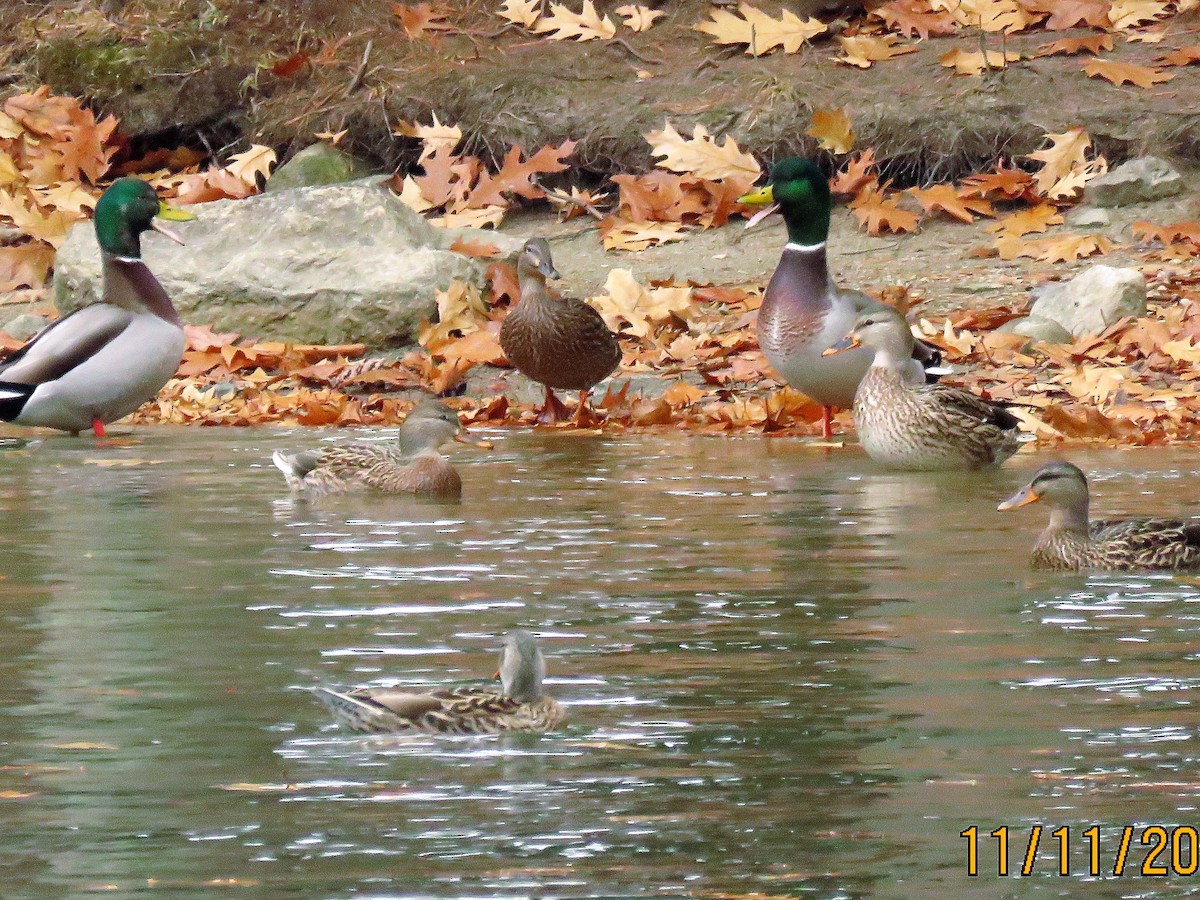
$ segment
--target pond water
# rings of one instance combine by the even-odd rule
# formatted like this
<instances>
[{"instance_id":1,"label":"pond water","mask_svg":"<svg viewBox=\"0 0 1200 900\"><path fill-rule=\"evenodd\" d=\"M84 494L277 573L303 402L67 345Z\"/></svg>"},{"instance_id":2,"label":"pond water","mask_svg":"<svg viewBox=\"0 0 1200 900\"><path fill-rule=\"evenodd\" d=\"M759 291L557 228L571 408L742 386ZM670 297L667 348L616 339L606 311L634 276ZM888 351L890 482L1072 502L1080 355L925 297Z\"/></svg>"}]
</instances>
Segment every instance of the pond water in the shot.
<instances>
[{"instance_id":1,"label":"pond water","mask_svg":"<svg viewBox=\"0 0 1200 900\"><path fill-rule=\"evenodd\" d=\"M856 449L826 452L792 439L494 433L494 451L456 451L465 486L461 505L396 498L343 497L315 506L290 501L269 458L271 450L351 437L343 431L141 429L116 446L65 437L0 446L0 707L1 895L11 897L139 896L372 897L815 897L1184 896L1195 879L1141 874L1162 824L1168 849L1153 862L1184 873L1197 862L1197 718L1200 582L1186 575L1033 575L1026 557L1046 510L994 511L1047 457L1022 454L1001 471L975 475L894 474L879 470ZM338 729L306 690L317 684L443 685L492 675L502 633L517 626L537 632L549 660L549 691L568 706L569 725L552 735L465 739L355 735ZM1200 515L1200 459L1185 450L1071 454L1093 476L1096 511ZM1029 877L1019 877L1033 825L1044 825ZM1124 876L1111 876L1125 825L1133 826ZM1008 826L1008 878L998 877L997 827ZM977 877L968 877L968 827L978 827Z\"/></svg>"}]
</instances>

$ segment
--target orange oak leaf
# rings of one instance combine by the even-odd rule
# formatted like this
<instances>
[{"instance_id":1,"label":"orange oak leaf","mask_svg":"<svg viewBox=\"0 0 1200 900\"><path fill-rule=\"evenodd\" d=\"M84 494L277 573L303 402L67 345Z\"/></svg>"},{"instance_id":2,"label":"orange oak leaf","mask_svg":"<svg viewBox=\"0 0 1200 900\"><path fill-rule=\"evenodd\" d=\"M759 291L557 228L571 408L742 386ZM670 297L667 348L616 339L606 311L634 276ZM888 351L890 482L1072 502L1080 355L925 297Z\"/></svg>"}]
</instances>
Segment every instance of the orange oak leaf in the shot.
<instances>
[{"instance_id":1,"label":"orange oak leaf","mask_svg":"<svg viewBox=\"0 0 1200 900\"><path fill-rule=\"evenodd\" d=\"M52 247L40 241L35 241L18 245L0 247L0 291L10 291L21 287L40 288L45 284L56 254Z\"/></svg>"},{"instance_id":2,"label":"orange oak leaf","mask_svg":"<svg viewBox=\"0 0 1200 900\"><path fill-rule=\"evenodd\" d=\"M811 136L817 138L819 148L839 154L847 153L853 144L854 134L849 115L842 107L832 109L818 109L813 111L810 127L806 133Z\"/></svg>"},{"instance_id":3,"label":"orange oak leaf","mask_svg":"<svg viewBox=\"0 0 1200 900\"><path fill-rule=\"evenodd\" d=\"M420 39L435 33L457 31L454 26L445 21L450 11L444 7L436 7L426 1L415 5L393 3L392 11L399 19L406 35L411 40Z\"/></svg>"},{"instance_id":4,"label":"orange oak leaf","mask_svg":"<svg viewBox=\"0 0 1200 900\"><path fill-rule=\"evenodd\" d=\"M847 160L842 169L831 179L830 187L833 194L843 196L855 196L867 185L876 180L872 170L875 164L873 147L868 149Z\"/></svg>"},{"instance_id":5,"label":"orange oak leaf","mask_svg":"<svg viewBox=\"0 0 1200 900\"><path fill-rule=\"evenodd\" d=\"M1031 233L1044 233L1052 225L1062 224L1064 219L1054 204L1042 203L1037 206L1017 211L996 222L986 225L984 229L1001 235L1018 237Z\"/></svg>"},{"instance_id":6,"label":"orange oak leaf","mask_svg":"<svg viewBox=\"0 0 1200 900\"><path fill-rule=\"evenodd\" d=\"M472 208L481 208L494 205L507 206L509 201L505 194L515 194L530 199L537 199L545 196L544 191L533 183L534 177L539 174L562 172L569 167L562 159L571 155L576 145L575 141L567 140L557 147L547 145L522 161L524 151L520 145L513 145L499 171L493 176L485 171L480 174L478 183L467 199L467 205Z\"/></svg>"},{"instance_id":7,"label":"orange oak leaf","mask_svg":"<svg viewBox=\"0 0 1200 900\"><path fill-rule=\"evenodd\" d=\"M1164 244L1168 244L1180 241L1187 241L1200 247L1200 221L1191 220L1170 225L1156 225L1145 220L1139 220L1132 223L1130 227L1133 234L1139 241L1158 241Z\"/></svg>"},{"instance_id":8,"label":"orange oak leaf","mask_svg":"<svg viewBox=\"0 0 1200 900\"><path fill-rule=\"evenodd\" d=\"M918 47L912 44L900 44L900 36L888 33L880 35L859 34L854 36L838 35L837 39L842 48L842 55L837 57L837 61L864 69L872 66L874 62L887 60L905 54L918 51Z\"/></svg>"},{"instance_id":9,"label":"orange oak leaf","mask_svg":"<svg viewBox=\"0 0 1200 900\"><path fill-rule=\"evenodd\" d=\"M1163 72L1149 67L1103 59L1093 59L1083 63L1082 70L1091 77L1100 77L1118 86L1128 82L1143 88L1151 88L1154 84L1169 81L1175 77L1175 73Z\"/></svg>"},{"instance_id":10,"label":"orange oak leaf","mask_svg":"<svg viewBox=\"0 0 1200 900\"><path fill-rule=\"evenodd\" d=\"M1167 66L1183 66L1195 63L1200 62L1200 45L1189 45L1170 52L1159 57L1157 61L1161 64Z\"/></svg>"},{"instance_id":11,"label":"orange oak leaf","mask_svg":"<svg viewBox=\"0 0 1200 900\"><path fill-rule=\"evenodd\" d=\"M888 185L881 186L867 185L850 204L850 210L871 235L878 236L887 231L897 234L912 231L919 221L919 215L901 208L894 196L888 197L884 193Z\"/></svg>"},{"instance_id":12,"label":"orange oak leaf","mask_svg":"<svg viewBox=\"0 0 1200 900\"><path fill-rule=\"evenodd\" d=\"M949 36L959 29L952 15L945 11L933 11L925 0L891 0L871 11L871 16L880 18L891 28L905 36L927 39L931 36Z\"/></svg>"},{"instance_id":13,"label":"orange oak leaf","mask_svg":"<svg viewBox=\"0 0 1200 900\"><path fill-rule=\"evenodd\" d=\"M921 205L925 212L931 214L939 210L960 221L967 223L973 222L975 215L993 216L994 211L990 202L978 196L962 195L953 185L941 184L925 189L909 189L908 191Z\"/></svg>"},{"instance_id":14,"label":"orange oak leaf","mask_svg":"<svg viewBox=\"0 0 1200 900\"><path fill-rule=\"evenodd\" d=\"M1029 12L1049 14L1042 26L1047 30L1063 30L1083 26L1107 29L1109 25L1108 13L1110 4L1107 0L1020 0L1022 6Z\"/></svg>"},{"instance_id":15,"label":"orange oak leaf","mask_svg":"<svg viewBox=\"0 0 1200 900\"><path fill-rule=\"evenodd\" d=\"M1111 51L1114 46L1113 37L1108 34L1097 34L1074 38L1066 38L1038 46L1030 56L1037 58L1055 55L1070 55L1082 53L1088 53L1096 55L1103 51Z\"/></svg>"},{"instance_id":16,"label":"orange oak leaf","mask_svg":"<svg viewBox=\"0 0 1200 900\"><path fill-rule=\"evenodd\" d=\"M1006 168L1001 162L993 172L969 176L962 181L960 191L967 196L977 196L995 200L1011 200L1022 199L1037 203L1038 195L1034 189L1034 177L1028 173L1018 168Z\"/></svg>"}]
</instances>

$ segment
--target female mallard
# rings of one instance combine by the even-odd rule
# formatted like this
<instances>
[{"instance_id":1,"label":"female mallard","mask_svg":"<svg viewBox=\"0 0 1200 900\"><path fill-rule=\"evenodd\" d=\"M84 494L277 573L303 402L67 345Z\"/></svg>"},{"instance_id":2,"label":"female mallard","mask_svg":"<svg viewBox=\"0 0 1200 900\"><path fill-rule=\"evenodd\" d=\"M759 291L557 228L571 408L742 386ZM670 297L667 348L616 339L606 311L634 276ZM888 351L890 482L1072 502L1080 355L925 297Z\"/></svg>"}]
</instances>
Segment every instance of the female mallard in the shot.
<instances>
[{"instance_id":1,"label":"female mallard","mask_svg":"<svg viewBox=\"0 0 1200 900\"><path fill-rule=\"evenodd\" d=\"M461 423L454 411L438 400L426 399L417 404L400 426L396 446L353 443L289 455L277 450L271 458L293 491L309 497L317 497L360 489L372 489L387 493L409 493L446 499L458 499L461 495L461 479L454 467L438 450L451 439L470 443L464 436Z\"/></svg>"},{"instance_id":2,"label":"female mallard","mask_svg":"<svg viewBox=\"0 0 1200 900\"><path fill-rule=\"evenodd\" d=\"M811 160L795 157L783 160L773 167L768 185L738 199L746 203L777 203L788 232L788 241L766 289L758 316L757 333L760 346L770 363L786 382L822 405L822 429L824 437L831 437L831 408L851 408L857 387L871 363L871 354L865 350L825 357L822 352L846 335L859 315L879 308L883 305L860 292L840 289L833 282L828 269L826 246L832 210L831 192L826 178ZM914 344L912 359L904 365L914 383L925 382L924 364L938 365L937 351L923 344Z\"/></svg>"},{"instance_id":3,"label":"female mallard","mask_svg":"<svg viewBox=\"0 0 1200 900\"><path fill-rule=\"evenodd\" d=\"M545 674L545 660L533 636L524 631L512 631L505 638L499 673L503 690L498 691L477 687L464 687L419 693L390 689L363 688L342 692L323 687L314 689L318 697L339 721L355 731L397 733L418 731L433 734L475 735L514 731L551 731L566 719L561 705L543 693L542 684Z\"/></svg>"},{"instance_id":4,"label":"female mallard","mask_svg":"<svg viewBox=\"0 0 1200 900\"><path fill-rule=\"evenodd\" d=\"M1127 570L1147 569L1180 570L1200 568L1200 522L1157 518L1089 521L1089 494L1086 475L1074 464L1058 461L1042 466L1029 483L997 507L1003 512L1041 500L1048 502L1051 508L1049 524L1035 543L1031 559L1033 568L1077 571L1082 569Z\"/></svg>"},{"instance_id":5,"label":"female mallard","mask_svg":"<svg viewBox=\"0 0 1200 900\"><path fill-rule=\"evenodd\" d=\"M830 355L863 346L874 353L873 361L858 387L853 408L858 439L871 458L888 465L908 469L977 468L1000 464L1019 449L1018 419L1001 406L949 385L913 383L909 369L914 338L901 314L888 306L859 316L850 334L825 352Z\"/></svg>"},{"instance_id":6,"label":"female mallard","mask_svg":"<svg viewBox=\"0 0 1200 900\"><path fill-rule=\"evenodd\" d=\"M93 221L101 251L103 278L102 301L82 308L52 324L0 365L0 419L23 425L49 427L75 433L91 427L99 437L105 436L104 425L130 414L150 398L176 373L185 345L182 322L162 286L141 259L140 236L151 227L182 245L182 239L154 218L186 222L195 216L161 202L147 182L128 176L115 181L98 200Z\"/></svg>"},{"instance_id":7,"label":"female mallard","mask_svg":"<svg viewBox=\"0 0 1200 900\"><path fill-rule=\"evenodd\" d=\"M613 372L621 361L622 353L615 335L609 330L600 314L585 302L572 298L551 298L546 289L546 277L558 277L547 240L537 238L527 241L519 257L517 266L521 293L520 301L502 323L499 336L501 346L511 364L528 377L545 385L545 402L538 421L554 423L566 416L566 407L553 395L553 389L579 390L579 402L573 421L580 424L586 411L586 398L590 389Z\"/></svg>"}]
</instances>

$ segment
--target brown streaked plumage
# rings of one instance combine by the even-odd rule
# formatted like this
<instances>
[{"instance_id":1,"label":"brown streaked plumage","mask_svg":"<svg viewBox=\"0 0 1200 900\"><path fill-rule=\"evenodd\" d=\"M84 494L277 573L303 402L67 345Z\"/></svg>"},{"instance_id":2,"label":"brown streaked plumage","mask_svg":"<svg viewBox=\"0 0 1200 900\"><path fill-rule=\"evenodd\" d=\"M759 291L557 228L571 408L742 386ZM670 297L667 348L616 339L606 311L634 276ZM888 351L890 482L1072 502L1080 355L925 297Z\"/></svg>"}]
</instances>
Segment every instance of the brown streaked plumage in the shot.
<instances>
[{"instance_id":1,"label":"brown streaked plumage","mask_svg":"<svg viewBox=\"0 0 1200 900\"><path fill-rule=\"evenodd\" d=\"M540 417L545 421L557 421L565 415L565 408L552 393L554 389L580 391L580 400L574 419L580 423L586 409L587 392L614 371L621 361L622 353L616 337L608 328L600 314L585 302L572 298L552 298L546 290L546 278L559 276L552 263L549 245L543 238L527 240L517 264L521 290L521 300L502 323L499 338L501 346L512 365L528 377L545 385L545 404Z\"/></svg>"},{"instance_id":2,"label":"brown streaked plumage","mask_svg":"<svg viewBox=\"0 0 1200 900\"><path fill-rule=\"evenodd\" d=\"M561 704L543 694L542 683L545 676L545 660L533 636L524 631L513 631L506 636L500 664L501 691L480 687L465 687L429 692L409 692L400 690L364 688L343 692L322 687L315 689L317 696L340 722L355 731L372 733L489 734L511 731L551 731L566 719Z\"/></svg>"},{"instance_id":3,"label":"brown streaked plumage","mask_svg":"<svg viewBox=\"0 0 1200 900\"><path fill-rule=\"evenodd\" d=\"M351 491L367 489L388 493L406 493L452 500L461 497L461 478L450 462L438 450L450 440L461 440L462 426L455 412L442 402L430 399L418 404L401 425L396 445L353 443L290 455L277 450L272 458L294 492L312 498Z\"/></svg>"},{"instance_id":4,"label":"brown streaked plumage","mask_svg":"<svg viewBox=\"0 0 1200 900\"><path fill-rule=\"evenodd\" d=\"M1190 570L1200 568L1200 521L1159 518L1139 518L1089 521L1089 486L1082 470L1070 463L1059 461L1042 466L1029 483L997 507L1003 512L1039 501L1046 501L1051 507L1049 524L1036 541L1030 557L1034 569L1072 571L1087 569L1112 570Z\"/></svg>"},{"instance_id":5,"label":"brown streaked plumage","mask_svg":"<svg viewBox=\"0 0 1200 900\"><path fill-rule=\"evenodd\" d=\"M911 358L914 339L901 314L888 306L860 315L849 335L825 352L830 355L860 345L874 351L874 361L858 386L853 409L858 440L872 459L897 468L933 470L952 468L979 468L1000 464L1019 449L1019 420L1001 406L956 387L940 384L914 384L904 370Z\"/></svg>"}]
</instances>

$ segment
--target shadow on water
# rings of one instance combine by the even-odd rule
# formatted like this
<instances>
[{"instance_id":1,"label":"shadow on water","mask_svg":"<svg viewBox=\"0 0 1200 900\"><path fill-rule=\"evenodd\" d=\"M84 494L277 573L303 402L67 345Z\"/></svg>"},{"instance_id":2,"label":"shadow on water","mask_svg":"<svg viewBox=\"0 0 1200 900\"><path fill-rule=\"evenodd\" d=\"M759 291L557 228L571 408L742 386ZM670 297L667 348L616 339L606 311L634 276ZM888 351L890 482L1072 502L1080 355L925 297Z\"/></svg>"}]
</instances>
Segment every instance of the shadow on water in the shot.
<instances>
[{"instance_id":1,"label":"shadow on water","mask_svg":"<svg viewBox=\"0 0 1200 900\"><path fill-rule=\"evenodd\" d=\"M185 897L237 885L269 896L567 896L1063 896L1092 880L1083 830L1097 824L1107 870L1124 824L1194 823L1197 580L1184 576L1034 576L1025 561L1043 511L998 515L994 507L1043 460L1023 456L1003 471L970 476L884 473L853 450L824 454L790 440L499 434L493 453L459 452L465 499L454 505L355 496L310 505L285 497L269 452L314 439L300 432L156 429L113 447L55 438L0 450L4 629L0 630L5 751L0 787L7 823L0 879L33 897L157 891ZM353 735L336 729L306 689L318 684L440 686L489 676L502 633L516 626L536 630L550 661L549 691L568 705L569 725L554 735L476 739ZM1077 455L1095 479L1095 508L1111 514L1196 513L1196 473L1185 452ZM1057 875L1057 845L1046 837L1030 879L999 883L993 828L1010 826L1012 871L1019 869L1031 825L1072 826L1068 879ZM978 825L980 878L967 879L964 827ZM1089 884L1089 894L1125 896L1130 879ZM1184 882L1155 883L1165 897Z\"/></svg>"}]
</instances>

